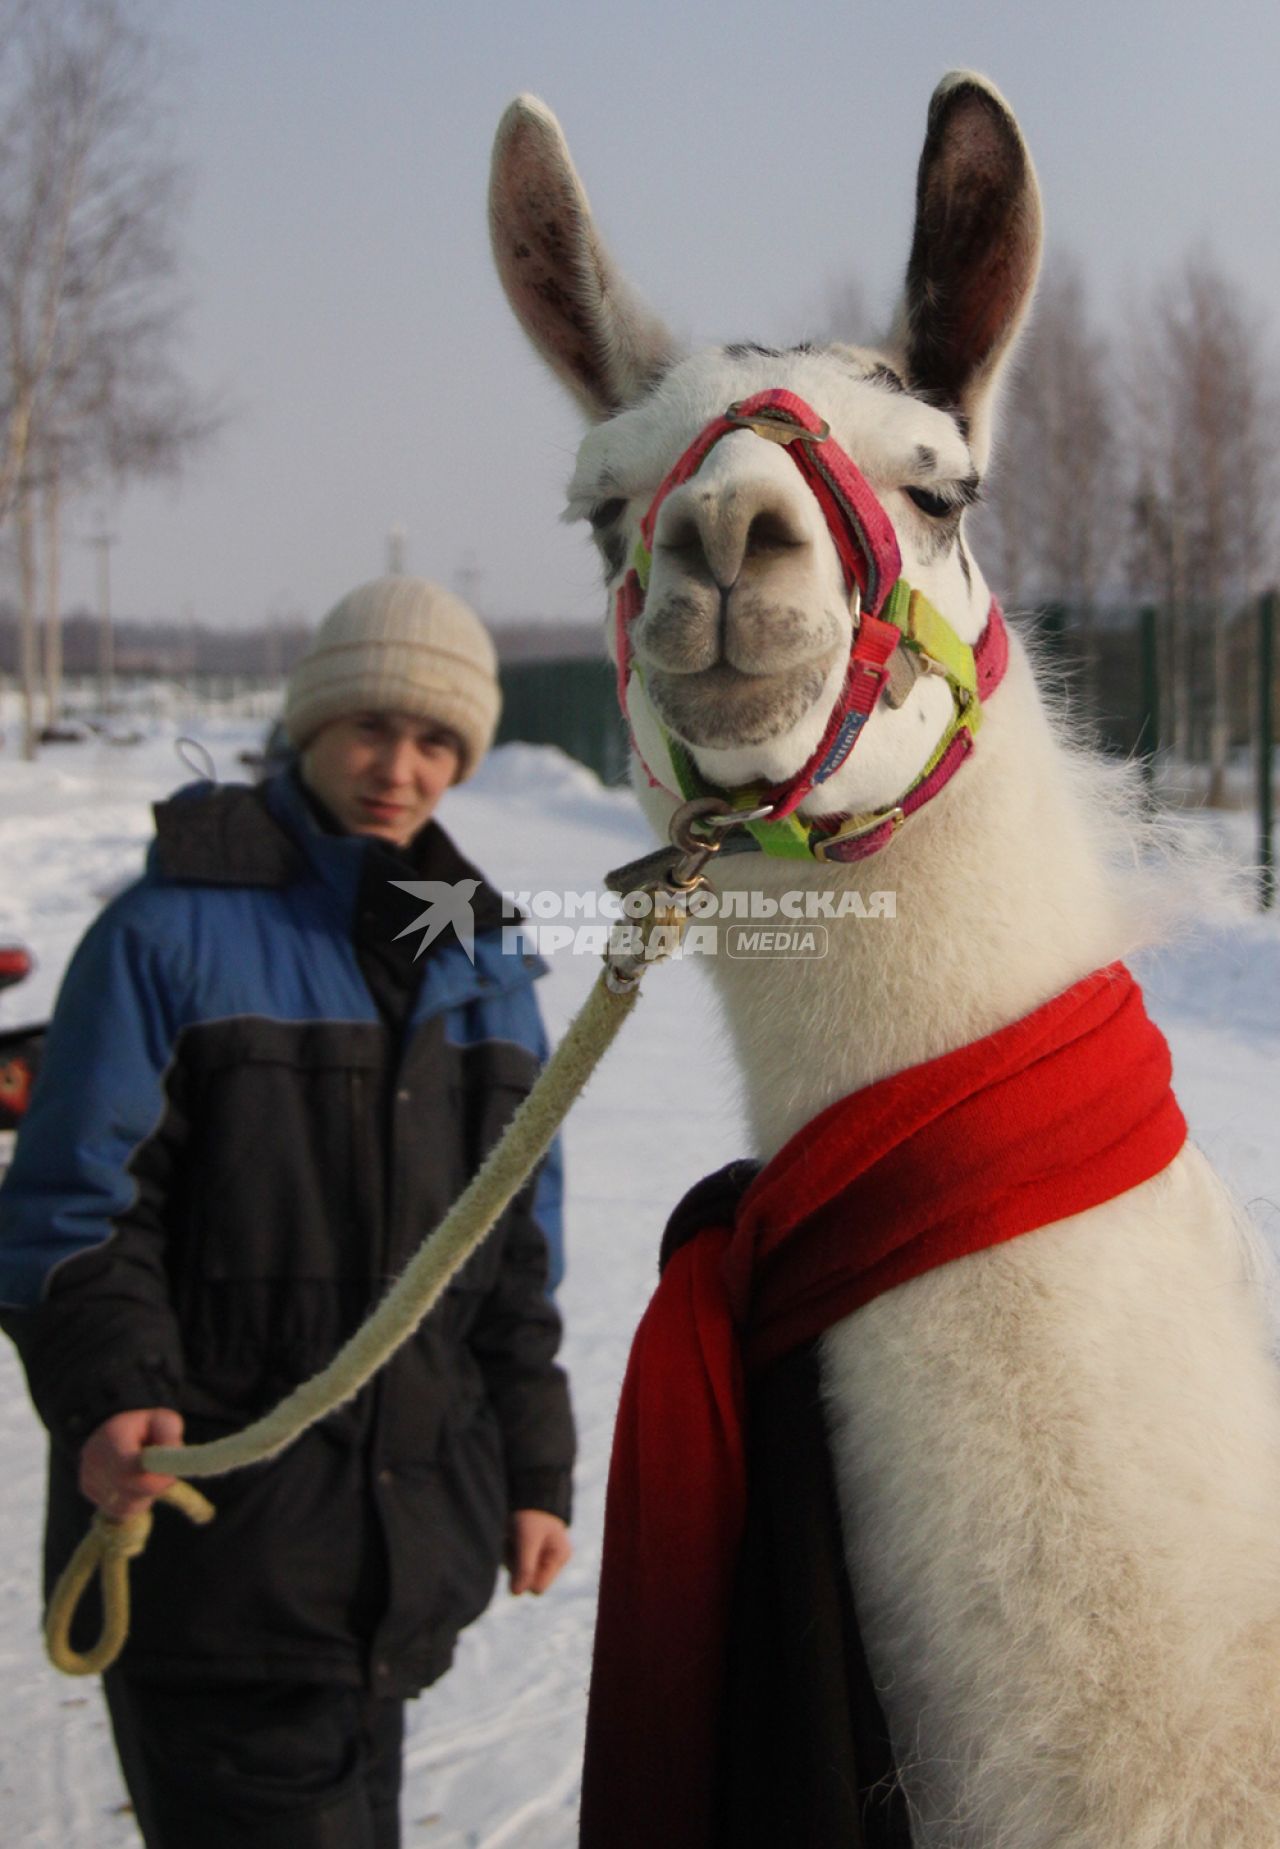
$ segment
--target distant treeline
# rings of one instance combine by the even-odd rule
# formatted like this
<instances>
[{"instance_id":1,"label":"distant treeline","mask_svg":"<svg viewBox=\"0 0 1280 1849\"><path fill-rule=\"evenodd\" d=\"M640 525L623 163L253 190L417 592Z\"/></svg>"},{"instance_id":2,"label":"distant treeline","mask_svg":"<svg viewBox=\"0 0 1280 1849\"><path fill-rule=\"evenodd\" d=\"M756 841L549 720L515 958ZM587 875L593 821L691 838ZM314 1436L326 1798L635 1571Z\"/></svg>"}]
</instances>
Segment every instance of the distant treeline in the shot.
<instances>
[{"instance_id":1,"label":"distant treeline","mask_svg":"<svg viewBox=\"0 0 1280 1849\"><path fill-rule=\"evenodd\" d=\"M178 622L112 619L113 668L116 673L154 675L178 679L197 674L217 674L280 677L288 673L306 647L311 635L310 627L298 622L232 629L218 629ZM70 675L90 675L100 670L101 626L98 618L82 612L65 616L62 627L63 670ZM0 603L0 673L15 676L20 672L19 616L12 604Z\"/></svg>"},{"instance_id":2,"label":"distant treeline","mask_svg":"<svg viewBox=\"0 0 1280 1849\"><path fill-rule=\"evenodd\" d=\"M113 664L115 673L182 679L197 674L279 678L287 675L309 642L313 630L301 621L222 629L174 621L125 619L112 619ZM491 626L503 662L604 658L603 628L599 624L534 620ZM75 676L93 675L100 669L101 627L99 619L83 611L62 618L63 672ZM20 671L20 618L14 604L0 599L0 674L16 677Z\"/></svg>"}]
</instances>

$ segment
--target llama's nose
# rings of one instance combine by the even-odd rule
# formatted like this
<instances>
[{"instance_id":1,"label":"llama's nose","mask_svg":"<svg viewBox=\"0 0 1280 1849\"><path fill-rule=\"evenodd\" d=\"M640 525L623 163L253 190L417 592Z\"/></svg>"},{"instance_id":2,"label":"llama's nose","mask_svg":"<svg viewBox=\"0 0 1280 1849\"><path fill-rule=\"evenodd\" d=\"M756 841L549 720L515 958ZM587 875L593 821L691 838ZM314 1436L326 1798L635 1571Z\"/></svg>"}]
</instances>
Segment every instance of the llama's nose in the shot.
<instances>
[{"instance_id":1,"label":"llama's nose","mask_svg":"<svg viewBox=\"0 0 1280 1849\"><path fill-rule=\"evenodd\" d=\"M718 487L694 480L673 491L662 504L655 530L655 545L670 561L696 577L711 580L724 592L729 590L752 564L803 548L808 544L801 522L779 483L765 479L738 481Z\"/></svg>"}]
</instances>

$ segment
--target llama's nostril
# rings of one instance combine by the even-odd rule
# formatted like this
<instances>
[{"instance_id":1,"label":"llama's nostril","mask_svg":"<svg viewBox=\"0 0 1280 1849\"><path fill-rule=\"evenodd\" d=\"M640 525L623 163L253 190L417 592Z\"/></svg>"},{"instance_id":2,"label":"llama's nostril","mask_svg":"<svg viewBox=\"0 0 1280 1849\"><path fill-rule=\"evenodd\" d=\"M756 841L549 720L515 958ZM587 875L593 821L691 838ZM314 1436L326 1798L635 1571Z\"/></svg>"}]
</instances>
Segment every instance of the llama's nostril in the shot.
<instances>
[{"instance_id":1,"label":"llama's nostril","mask_svg":"<svg viewBox=\"0 0 1280 1849\"><path fill-rule=\"evenodd\" d=\"M807 546L803 509L789 507L776 484L752 481L712 492L707 489L694 493L689 485L674 491L662 508L657 527L657 547L677 572L724 588L734 586L748 563L767 567L771 559Z\"/></svg>"},{"instance_id":2,"label":"llama's nostril","mask_svg":"<svg viewBox=\"0 0 1280 1849\"><path fill-rule=\"evenodd\" d=\"M797 548L805 543L803 536L782 512L772 509L761 509L751 519L746 538L746 557L753 558Z\"/></svg>"},{"instance_id":3,"label":"llama's nostril","mask_svg":"<svg viewBox=\"0 0 1280 1849\"><path fill-rule=\"evenodd\" d=\"M691 516L681 516L664 524L659 543L663 551L680 556L687 563L706 563L701 532L695 519Z\"/></svg>"}]
</instances>

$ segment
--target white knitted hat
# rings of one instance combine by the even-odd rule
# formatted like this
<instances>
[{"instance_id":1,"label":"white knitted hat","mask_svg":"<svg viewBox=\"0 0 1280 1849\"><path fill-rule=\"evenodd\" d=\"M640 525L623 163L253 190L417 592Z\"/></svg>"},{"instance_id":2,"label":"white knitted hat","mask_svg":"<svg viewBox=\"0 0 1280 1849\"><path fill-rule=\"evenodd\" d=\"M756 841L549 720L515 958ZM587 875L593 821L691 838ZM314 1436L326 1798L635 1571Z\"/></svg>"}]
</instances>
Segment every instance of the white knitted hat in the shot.
<instances>
[{"instance_id":1,"label":"white knitted hat","mask_svg":"<svg viewBox=\"0 0 1280 1849\"><path fill-rule=\"evenodd\" d=\"M288 678L283 717L288 738L300 751L329 720L369 711L397 711L430 719L456 733L465 747L458 780L471 775L492 742L501 705L495 646L471 607L447 590L412 576L387 576L362 585L345 596L323 619L307 652Z\"/></svg>"}]
</instances>

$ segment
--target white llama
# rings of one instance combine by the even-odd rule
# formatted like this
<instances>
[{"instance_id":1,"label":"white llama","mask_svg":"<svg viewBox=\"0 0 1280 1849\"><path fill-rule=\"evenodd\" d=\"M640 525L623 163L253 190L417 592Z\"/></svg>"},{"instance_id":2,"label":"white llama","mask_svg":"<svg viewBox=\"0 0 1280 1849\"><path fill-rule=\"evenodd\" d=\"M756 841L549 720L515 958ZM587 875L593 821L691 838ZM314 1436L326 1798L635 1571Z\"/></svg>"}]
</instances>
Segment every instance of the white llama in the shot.
<instances>
[{"instance_id":1,"label":"white llama","mask_svg":"<svg viewBox=\"0 0 1280 1849\"><path fill-rule=\"evenodd\" d=\"M1280 1400L1246 1235L1204 1158L1189 1143L1162 1172L1101 1205L914 1277L829 1328L819 1347L826 1412L857 1610L921 1849L1263 1849L1280 1846ZM903 573L969 645L982 635L991 600L962 528L990 449L993 395L1033 292L1041 241L1037 182L1012 113L986 80L962 72L943 80L930 106L905 299L886 349L736 347L684 356L612 269L556 121L535 98L511 105L495 145L491 227L502 280L525 331L592 418L571 483L569 513L589 518L605 561L612 613L648 507L675 460L730 403L781 390L814 408L872 488L896 535ZM954 779L900 826L892 811L918 782L957 709L945 674L909 672L880 697L854 752L799 805L801 816L890 816L878 853L846 865L723 854L709 872L718 890L893 889L897 917L832 927L824 962L713 960L745 1082L757 1154L766 1160L835 1100L1006 1027L1133 948L1148 928L1111 866L1122 817L1107 773L1067 742L1048 718L1017 636L972 754ZM812 757L847 679L851 606L833 533L790 449L746 427L726 434L659 508L648 585L624 641L635 654L626 696L636 749L659 782L636 784L661 832L676 803L681 742L704 783L722 791L785 786Z\"/></svg>"}]
</instances>

